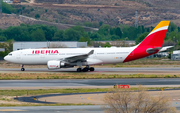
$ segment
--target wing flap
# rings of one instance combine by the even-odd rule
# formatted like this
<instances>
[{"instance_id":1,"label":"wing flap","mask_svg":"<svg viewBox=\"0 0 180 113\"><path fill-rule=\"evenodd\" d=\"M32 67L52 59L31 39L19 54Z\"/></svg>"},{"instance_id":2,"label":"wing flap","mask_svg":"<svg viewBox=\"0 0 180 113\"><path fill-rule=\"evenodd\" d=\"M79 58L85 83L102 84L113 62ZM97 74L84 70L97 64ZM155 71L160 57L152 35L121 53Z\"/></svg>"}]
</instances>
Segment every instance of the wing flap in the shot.
<instances>
[{"instance_id":1,"label":"wing flap","mask_svg":"<svg viewBox=\"0 0 180 113\"><path fill-rule=\"evenodd\" d=\"M68 57L63 59L64 61L68 62L72 63L70 62L82 61L86 60L88 57L94 53L94 50L91 50L89 53L85 54L79 55Z\"/></svg>"}]
</instances>

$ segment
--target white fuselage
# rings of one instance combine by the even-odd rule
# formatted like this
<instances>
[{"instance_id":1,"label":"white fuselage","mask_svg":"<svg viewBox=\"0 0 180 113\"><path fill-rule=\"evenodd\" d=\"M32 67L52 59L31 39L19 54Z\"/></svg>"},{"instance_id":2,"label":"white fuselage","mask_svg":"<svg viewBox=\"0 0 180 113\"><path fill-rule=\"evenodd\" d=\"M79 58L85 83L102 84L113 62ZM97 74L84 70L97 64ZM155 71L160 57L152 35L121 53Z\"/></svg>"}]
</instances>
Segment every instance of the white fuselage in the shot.
<instances>
[{"instance_id":1,"label":"white fuselage","mask_svg":"<svg viewBox=\"0 0 180 113\"><path fill-rule=\"evenodd\" d=\"M71 57L84 54L87 54L89 51L94 50L94 53L87 58L86 60L89 61L88 65L103 64L110 64L119 63L123 62L126 57L133 51L135 47L119 47L117 48L70 48L54 49L27 49L15 51L12 52L4 58L6 60L10 62L21 64L32 65L42 65L40 64L46 65L48 61L53 60L62 60L65 58ZM53 51L52 53L47 53L46 54L46 50L48 50ZM54 53L53 52L55 51L59 51ZM76 65L75 63L74 66ZM37 51L39 52L36 52Z\"/></svg>"}]
</instances>

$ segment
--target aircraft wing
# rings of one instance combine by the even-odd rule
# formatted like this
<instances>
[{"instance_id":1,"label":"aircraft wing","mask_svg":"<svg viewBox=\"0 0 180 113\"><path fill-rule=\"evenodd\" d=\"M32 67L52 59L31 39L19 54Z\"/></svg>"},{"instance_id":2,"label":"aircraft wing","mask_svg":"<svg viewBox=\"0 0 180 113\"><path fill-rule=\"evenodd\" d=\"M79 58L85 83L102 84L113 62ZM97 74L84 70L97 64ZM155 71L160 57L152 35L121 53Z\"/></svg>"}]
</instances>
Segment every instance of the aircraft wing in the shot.
<instances>
[{"instance_id":1,"label":"aircraft wing","mask_svg":"<svg viewBox=\"0 0 180 113\"><path fill-rule=\"evenodd\" d=\"M94 52L94 50L91 50L90 52L86 54L78 55L70 57L68 57L61 60L72 63L73 62L79 61L83 61L88 58L88 56L92 55Z\"/></svg>"}]
</instances>

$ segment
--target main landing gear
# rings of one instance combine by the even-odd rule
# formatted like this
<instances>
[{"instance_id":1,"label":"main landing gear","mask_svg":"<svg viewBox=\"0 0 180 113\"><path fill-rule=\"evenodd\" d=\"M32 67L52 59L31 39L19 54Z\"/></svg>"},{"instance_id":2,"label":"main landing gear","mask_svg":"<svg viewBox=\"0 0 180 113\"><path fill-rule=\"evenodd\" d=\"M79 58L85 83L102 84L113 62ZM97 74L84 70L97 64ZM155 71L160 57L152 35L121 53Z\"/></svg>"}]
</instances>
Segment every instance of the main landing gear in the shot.
<instances>
[{"instance_id":1,"label":"main landing gear","mask_svg":"<svg viewBox=\"0 0 180 113\"><path fill-rule=\"evenodd\" d=\"M89 67L89 65L86 66L86 67L82 69L83 68L78 67L80 68L77 68L77 72L81 72L94 71L95 70L94 67Z\"/></svg>"},{"instance_id":2,"label":"main landing gear","mask_svg":"<svg viewBox=\"0 0 180 113\"><path fill-rule=\"evenodd\" d=\"M25 71L24 65L22 63L21 67L21 71Z\"/></svg>"}]
</instances>

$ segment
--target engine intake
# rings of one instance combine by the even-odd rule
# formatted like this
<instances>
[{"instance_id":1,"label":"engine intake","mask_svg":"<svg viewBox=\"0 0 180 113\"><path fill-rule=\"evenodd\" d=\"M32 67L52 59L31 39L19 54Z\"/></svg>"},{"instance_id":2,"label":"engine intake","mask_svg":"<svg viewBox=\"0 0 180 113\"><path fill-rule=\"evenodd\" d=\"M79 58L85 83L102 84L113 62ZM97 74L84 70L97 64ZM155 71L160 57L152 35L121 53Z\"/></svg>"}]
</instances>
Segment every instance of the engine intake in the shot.
<instances>
[{"instance_id":1,"label":"engine intake","mask_svg":"<svg viewBox=\"0 0 180 113\"><path fill-rule=\"evenodd\" d=\"M66 67L66 63L62 61L52 60L50 61L48 61L47 64L48 69L59 69L63 67Z\"/></svg>"}]
</instances>

